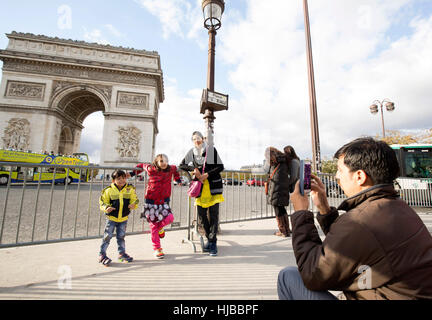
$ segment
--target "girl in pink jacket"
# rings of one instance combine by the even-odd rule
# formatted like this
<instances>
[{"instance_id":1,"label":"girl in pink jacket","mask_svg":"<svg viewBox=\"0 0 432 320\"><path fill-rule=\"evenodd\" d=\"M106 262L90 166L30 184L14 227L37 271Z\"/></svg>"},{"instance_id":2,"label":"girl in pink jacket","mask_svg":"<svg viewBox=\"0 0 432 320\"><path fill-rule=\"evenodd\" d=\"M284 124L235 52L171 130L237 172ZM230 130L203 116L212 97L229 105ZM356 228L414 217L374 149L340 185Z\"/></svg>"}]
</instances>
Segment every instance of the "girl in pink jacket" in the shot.
<instances>
[{"instance_id":1,"label":"girl in pink jacket","mask_svg":"<svg viewBox=\"0 0 432 320\"><path fill-rule=\"evenodd\" d=\"M174 221L174 217L171 211L169 204L171 193L171 181L174 176L174 181L181 182L180 176L175 165L169 165L167 156L163 154L159 154L155 158L152 164L142 163L137 165L138 170L134 170L130 175L133 176L142 172L142 171L146 171L148 175L148 183L146 188L144 210L140 216L149 222L151 233L151 237L156 258L161 259L165 257L160 243L160 238L164 238L165 234L164 227L170 224Z\"/></svg>"}]
</instances>

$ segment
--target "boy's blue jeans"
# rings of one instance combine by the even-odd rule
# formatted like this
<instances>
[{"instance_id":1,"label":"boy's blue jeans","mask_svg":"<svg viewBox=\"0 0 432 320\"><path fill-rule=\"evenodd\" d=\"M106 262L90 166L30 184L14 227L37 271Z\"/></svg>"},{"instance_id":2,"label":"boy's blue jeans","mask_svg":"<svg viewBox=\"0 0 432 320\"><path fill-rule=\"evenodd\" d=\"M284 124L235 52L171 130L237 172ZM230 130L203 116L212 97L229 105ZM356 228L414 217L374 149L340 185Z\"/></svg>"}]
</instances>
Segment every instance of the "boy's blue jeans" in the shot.
<instances>
[{"instance_id":1,"label":"boy's blue jeans","mask_svg":"<svg viewBox=\"0 0 432 320\"><path fill-rule=\"evenodd\" d=\"M116 235L118 247L119 254L125 253L125 238L126 232L127 220L123 222L115 222L108 219L107 220L100 250L100 255L105 255L111 239L113 236L114 230L116 231Z\"/></svg>"}]
</instances>

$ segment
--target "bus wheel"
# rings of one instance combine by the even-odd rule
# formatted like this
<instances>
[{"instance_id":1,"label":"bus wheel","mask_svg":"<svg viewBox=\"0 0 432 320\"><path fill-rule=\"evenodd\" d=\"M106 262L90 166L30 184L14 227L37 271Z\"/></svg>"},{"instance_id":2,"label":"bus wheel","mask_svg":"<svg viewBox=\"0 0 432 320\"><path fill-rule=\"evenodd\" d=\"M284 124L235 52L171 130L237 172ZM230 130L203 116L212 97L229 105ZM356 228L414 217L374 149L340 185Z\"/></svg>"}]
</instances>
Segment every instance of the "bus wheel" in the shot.
<instances>
[{"instance_id":1,"label":"bus wheel","mask_svg":"<svg viewBox=\"0 0 432 320\"><path fill-rule=\"evenodd\" d=\"M64 179L64 183L66 186L66 184L70 185L71 184L73 180L72 177L68 177Z\"/></svg>"},{"instance_id":2,"label":"bus wheel","mask_svg":"<svg viewBox=\"0 0 432 320\"><path fill-rule=\"evenodd\" d=\"M9 178L9 176L7 175L0 175L0 185L7 185Z\"/></svg>"}]
</instances>

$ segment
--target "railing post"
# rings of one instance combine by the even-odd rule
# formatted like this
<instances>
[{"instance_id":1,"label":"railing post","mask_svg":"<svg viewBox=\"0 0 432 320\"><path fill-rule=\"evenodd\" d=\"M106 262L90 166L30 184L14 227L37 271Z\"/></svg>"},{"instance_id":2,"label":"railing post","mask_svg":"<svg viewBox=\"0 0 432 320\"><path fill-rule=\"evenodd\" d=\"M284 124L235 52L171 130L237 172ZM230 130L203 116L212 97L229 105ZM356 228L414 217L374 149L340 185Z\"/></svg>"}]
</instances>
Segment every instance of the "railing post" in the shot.
<instances>
[{"instance_id":1,"label":"railing post","mask_svg":"<svg viewBox=\"0 0 432 320\"><path fill-rule=\"evenodd\" d=\"M5 224L6 218L6 213L8 201L9 192L12 178L12 167L11 165L9 172L9 178L8 180L5 198L5 202L4 204L3 211L2 226L0 232L0 245L2 242L3 232Z\"/></svg>"}]
</instances>

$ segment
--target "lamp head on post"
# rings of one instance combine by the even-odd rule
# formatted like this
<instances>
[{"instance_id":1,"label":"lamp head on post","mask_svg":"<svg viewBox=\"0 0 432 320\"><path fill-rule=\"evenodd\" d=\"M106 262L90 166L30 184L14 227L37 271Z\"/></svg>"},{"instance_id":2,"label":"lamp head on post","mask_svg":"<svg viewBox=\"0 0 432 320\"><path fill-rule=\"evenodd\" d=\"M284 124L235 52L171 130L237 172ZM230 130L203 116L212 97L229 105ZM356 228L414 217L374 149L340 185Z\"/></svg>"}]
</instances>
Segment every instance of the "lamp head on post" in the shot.
<instances>
[{"instance_id":1,"label":"lamp head on post","mask_svg":"<svg viewBox=\"0 0 432 320\"><path fill-rule=\"evenodd\" d=\"M385 105L386 106L386 110L391 112L392 111L395 109L394 103L390 101L387 101Z\"/></svg>"},{"instance_id":2,"label":"lamp head on post","mask_svg":"<svg viewBox=\"0 0 432 320\"><path fill-rule=\"evenodd\" d=\"M225 6L224 0L203 0L202 3L202 7L204 18L204 27L209 30L217 30L221 27L221 23L222 15L224 11L224 4Z\"/></svg>"},{"instance_id":3,"label":"lamp head on post","mask_svg":"<svg viewBox=\"0 0 432 320\"><path fill-rule=\"evenodd\" d=\"M385 138L384 118L383 113L383 106L385 106L387 111L393 111L395 108L395 106L393 102L388 99L384 99L382 102L378 100L375 100L371 106L369 107L372 114L377 114L379 110L380 107L381 111L381 117L382 127L383 137Z\"/></svg>"},{"instance_id":4,"label":"lamp head on post","mask_svg":"<svg viewBox=\"0 0 432 320\"><path fill-rule=\"evenodd\" d=\"M378 105L376 104L372 104L370 107L370 111L373 115L374 114L378 113Z\"/></svg>"}]
</instances>

